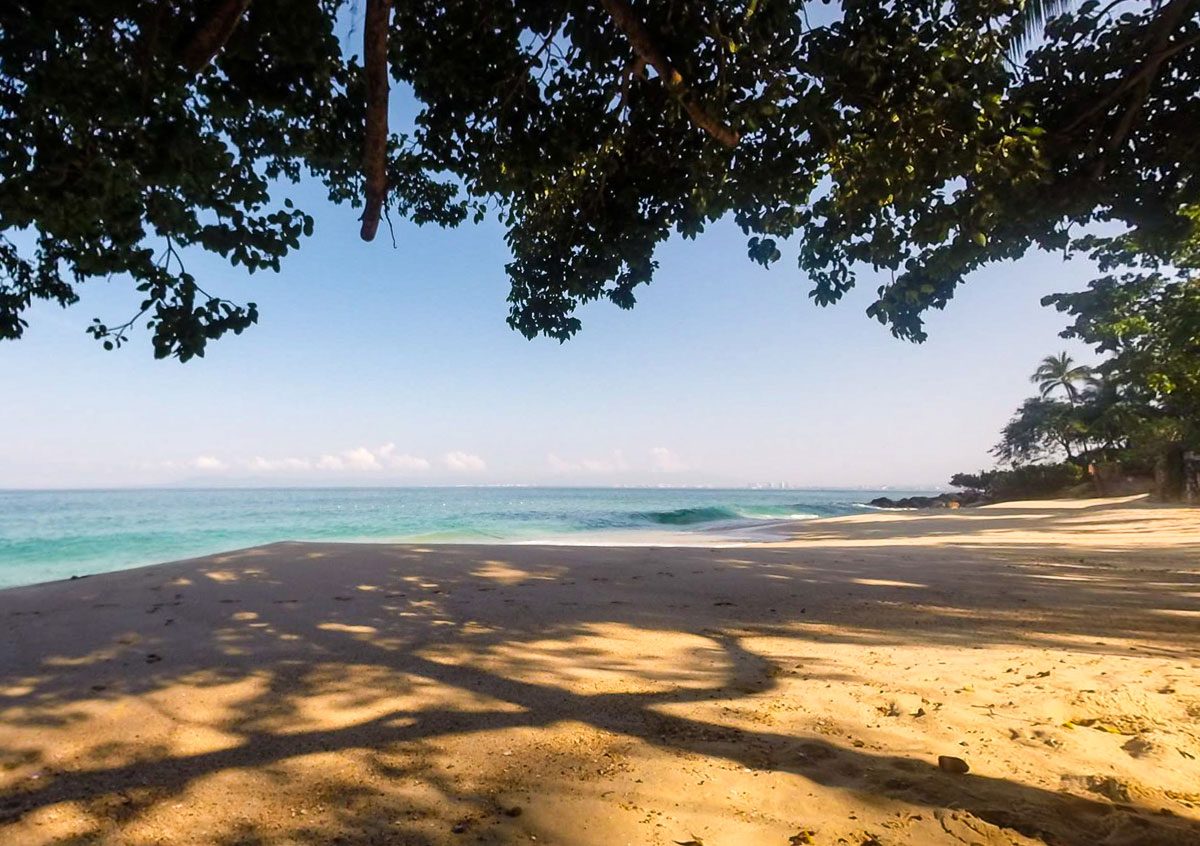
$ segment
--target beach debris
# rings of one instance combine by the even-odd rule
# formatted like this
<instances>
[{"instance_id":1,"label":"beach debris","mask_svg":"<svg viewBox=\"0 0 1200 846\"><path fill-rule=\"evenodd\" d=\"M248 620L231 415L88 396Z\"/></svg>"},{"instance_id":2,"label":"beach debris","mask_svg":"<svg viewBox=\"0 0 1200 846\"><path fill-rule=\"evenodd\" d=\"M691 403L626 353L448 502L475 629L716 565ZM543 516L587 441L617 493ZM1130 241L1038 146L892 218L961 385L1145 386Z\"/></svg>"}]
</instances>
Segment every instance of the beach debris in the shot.
<instances>
[{"instance_id":1,"label":"beach debris","mask_svg":"<svg viewBox=\"0 0 1200 846\"><path fill-rule=\"evenodd\" d=\"M520 806L512 806L503 810L504 815L513 818L521 816L523 812L523 808Z\"/></svg>"},{"instance_id":2,"label":"beach debris","mask_svg":"<svg viewBox=\"0 0 1200 846\"><path fill-rule=\"evenodd\" d=\"M162 660L161 656L155 653L150 653L145 656L145 663L154 663L158 662Z\"/></svg>"},{"instance_id":3,"label":"beach debris","mask_svg":"<svg viewBox=\"0 0 1200 846\"><path fill-rule=\"evenodd\" d=\"M691 839L684 841L672 841L679 846L705 846L702 840L698 838L694 835L690 835Z\"/></svg>"},{"instance_id":4,"label":"beach debris","mask_svg":"<svg viewBox=\"0 0 1200 846\"><path fill-rule=\"evenodd\" d=\"M1145 756L1154 752L1156 748L1154 743L1150 740L1144 737L1136 736L1124 743L1121 748L1131 756L1136 758Z\"/></svg>"},{"instance_id":5,"label":"beach debris","mask_svg":"<svg viewBox=\"0 0 1200 846\"><path fill-rule=\"evenodd\" d=\"M815 830L809 829L805 829L799 831L790 837L788 842L790 846L805 846L805 844L813 844L817 841L814 840L816 834Z\"/></svg>"},{"instance_id":6,"label":"beach debris","mask_svg":"<svg viewBox=\"0 0 1200 846\"><path fill-rule=\"evenodd\" d=\"M1139 790L1133 783L1111 776L1089 775L1087 776L1062 776L1061 780L1063 788L1080 788L1094 794L1099 795L1115 803L1129 803L1140 797L1134 794L1145 792Z\"/></svg>"},{"instance_id":7,"label":"beach debris","mask_svg":"<svg viewBox=\"0 0 1200 846\"><path fill-rule=\"evenodd\" d=\"M970 768L966 761L960 758L952 756L942 755L938 757L938 766L942 771L954 774L965 774L969 772Z\"/></svg>"}]
</instances>

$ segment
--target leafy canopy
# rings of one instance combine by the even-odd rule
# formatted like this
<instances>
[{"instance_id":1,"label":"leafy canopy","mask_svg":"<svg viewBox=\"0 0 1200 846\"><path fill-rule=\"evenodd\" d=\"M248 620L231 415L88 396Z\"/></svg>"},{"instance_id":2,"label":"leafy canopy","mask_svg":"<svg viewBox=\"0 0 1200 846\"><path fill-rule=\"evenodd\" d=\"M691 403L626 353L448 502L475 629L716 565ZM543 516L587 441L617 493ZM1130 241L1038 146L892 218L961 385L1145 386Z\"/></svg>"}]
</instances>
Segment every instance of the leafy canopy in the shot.
<instances>
[{"instance_id":1,"label":"leafy canopy","mask_svg":"<svg viewBox=\"0 0 1200 846\"><path fill-rule=\"evenodd\" d=\"M1105 276L1092 282L1084 292L1047 296L1046 302L1075 317L1063 336L1079 338L1107 356L1098 369L1106 381L1117 387L1129 407L1134 408L1143 425L1152 423L1159 439L1200 447L1200 277L1193 271L1171 273L1155 270L1143 273L1131 272Z\"/></svg>"},{"instance_id":2,"label":"leafy canopy","mask_svg":"<svg viewBox=\"0 0 1200 846\"><path fill-rule=\"evenodd\" d=\"M730 216L746 234L749 259L768 266L788 255L811 281L814 301L833 304L869 269L886 276L868 312L902 338L923 339L922 314L945 306L971 270L1039 248L1064 249L1072 226L1110 222L1155 256L1170 256L1197 233L1200 186L1194 137L1179 128L1200 125L1200 0L1087 2L1048 20L1043 39L1027 42L1031 16L1020 0L847 0L832 7L800 0L481 0L368 0L368 30L383 37L388 74L368 74L344 23L357 2L326 0L75 0L58 4L15 0L0 7L0 338L20 338L33 300L74 303L81 283L114 275L131 280L144 297L136 321L151 327L156 356L201 356L208 340L253 324L258 310L208 294L179 261L182 248L206 249L252 271L273 269L312 232L313 219L286 199L287 184L311 175L325 186L332 200L357 206L374 188L391 215L447 226L494 212L508 229L511 325L524 334L566 339L579 330L578 305L601 297L627 309L655 271L655 249L674 232L692 238L717 219ZM420 107L411 133L368 137L387 78L410 89ZM96 321L90 331L107 345L121 344L131 325ZM1037 3L1038 14L1054 14L1069 4ZM1018 63L1010 57L1025 43L1035 44Z\"/></svg>"}]
</instances>

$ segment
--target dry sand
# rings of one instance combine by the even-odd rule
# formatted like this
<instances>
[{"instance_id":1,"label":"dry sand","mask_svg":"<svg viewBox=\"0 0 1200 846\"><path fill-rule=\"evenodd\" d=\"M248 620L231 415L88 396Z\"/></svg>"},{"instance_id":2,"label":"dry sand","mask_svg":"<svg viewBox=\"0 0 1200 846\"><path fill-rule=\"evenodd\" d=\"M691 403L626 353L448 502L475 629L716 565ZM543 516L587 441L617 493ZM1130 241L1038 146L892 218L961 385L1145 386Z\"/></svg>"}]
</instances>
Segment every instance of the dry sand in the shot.
<instances>
[{"instance_id":1,"label":"dry sand","mask_svg":"<svg viewBox=\"0 0 1200 846\"><path fill-rule=\"evenodd\" d=\"M951 513L884 513L791 525L786 542L716 549L279 544L196 560L0 592L0 842L6 844L673 844L788 846L795 844L1200 844L1200 511L1125 501L1011 504ZM940 754L967 761L966 775L939 771Z\"/></svg>"}]
</instances>

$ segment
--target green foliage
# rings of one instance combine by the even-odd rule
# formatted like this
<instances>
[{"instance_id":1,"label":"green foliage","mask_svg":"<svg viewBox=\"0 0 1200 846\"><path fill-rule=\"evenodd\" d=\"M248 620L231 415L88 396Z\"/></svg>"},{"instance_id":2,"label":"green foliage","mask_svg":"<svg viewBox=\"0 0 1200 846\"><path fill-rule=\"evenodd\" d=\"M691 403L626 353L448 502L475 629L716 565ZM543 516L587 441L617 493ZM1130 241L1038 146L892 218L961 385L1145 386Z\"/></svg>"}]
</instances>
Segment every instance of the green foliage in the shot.
<instances>
[{"instance_id":1,"label":"green foliage","mask_svg":"<svg viewBox=\"0 0 1200 846\"><path fill-rule=\"evenodd\" d=\"M1118 386L1126 397L1140 408L1140 416L1154 440L1169 442L1175 440L1200 445L1200 278L1190 277L1188 269L1172 272L1160 269L1106 276L1092 282L1085 292L1049 296L1045 301L1075 318L1063 335L1081 339L1109 355L1100 368L1106 379Z\"/></svg>"},{"instance_id":2,"label":"green foliage","mask_svg":"<svg viewBox=\"0 0 1200 846\"><path fill-rule=\"evenodd\" d=\"M982 492L988 500L1006 500L1052 496L1063 494L1085 480L1085 472L1076 462L1029 464L974 473L956 473L950 480L951 485Z\"/></svg>"},{"instance_id":3,"label":"green foliage","mask_svg":"<svg viewBox=\"0 0 1200 846\"><path fill-rule=\"evenodd\" d=\"M6 3L0 13L0 338L19 338L25 325L22 314L36 298L67 305L76 301L78 283L121 273L144 295L137 316L117 328L97 319L88 330L108 347L121 344L132 326L144 319L153 331L155 356L177 355L182 361L203 353L207 341L229 331L240 332L258 319L255 304L237 305L205 293L183 266L178 252L188 246L216 253L250 272L279 269L280 260L312 232L313 219L279 196L306 171L325 181L334 200L355 200L362 88L355 67L341 56L334 28L338 2L291 3L284 0L256 0L213 67L194 75L179 65L178 48L206 6L195 2L79 0L69 3ZM395 138L392 163L393 207L416 218L451 224L463 218L466 208L452 201L453 190L425 175L428 157L402 149L404 139Z\"/></svg>"},{"instance_id":4,"label":"green foliage","mask_svg":"<svg viewBox=\"0 0 1200 846\"><path fill-rule=\"evenodd\" d=\"M992 451L1002 461L1019 464L1064 453L1068 459L1074 459L1077 451L1074 447L1082 440L1086 430L1074 406L1070 403L1036 397L1025 400L1014 416L1003 428L1001 440Z\"/></svg>"},{"instance_id":5,"label":"green foliage","mask_svg":"<svg viewBox=\"0 0 1200 846\"><path fill-rule=\"evenodd\" d=\"M987 488L992 471L981 471L975 474L967 473L957 473L952 476L949 483L952 486L972 490L982 491Z\"/></svg>"},{"instance_id":6,"label":"green foliage","mask_svg":"<svg viewBox=\"0 0 1200 846\"><path fill-rule=\"evenodd\" d=\"M1192 231L1176 251L1173 263L1162 259L1139 238L1129 235L1080 239L1107 275L1093 281L1084 291L1048 296L1043 301L1074 318L1062 335L1089 343L1104 357L1096 368L1079 367L1065 353L1045 358L1031 379L1041 387L1040 396L1026 400L1002 431L1002 439L992 452L1019 471L1037 472L1029 462L1065 455L1071 465L1104 464L1147 475L1157 466L1171 466L1181 471L1183 451L1200 447L1200 279L1197 273L1197 235ZM952 484L983 483L985 479L958 474ZM1059 387L1066 394L1067 402L1047 398ZM989 477L986 481L989 492L995 492L996 482Z\"/></svg>"},{"instance_id":7,"label":"green foliage","mask_svg":"<svg viewBox=\"0 0 1200 846\"><path fill-rule=\"evenodd\" d=\"M1086 480L1084 470L1077 464L1069 462L1058 463L1022 465L1011 469L995 471L989 475L987 489L989 496L999 500L1045 497L1059 495Z\"/></svg>"},{"instance_id":8,"label":"green foliage","mask_svg":"<svg viewBox=\"0 0 1200 846\"><path fill-rule=\"evenodd\" d=\"M1200 185L1190 126L1200 125L1200 0L1106 6L1090 1L1049 21L1043 39L1017 64L1007 54L1037 16L1015 0L844 0L829 24L809 26L803 0L634 3L636 13L688 83L688 94L741 136L731 149L697 127L680 91L638 65L628 38L599 3L520 0L462 2L394 0L390 52L392 79L410 88L419 105L412 131L389 140L387 209L417 222L450 225L494 211L509 230L510 324L526 335L567 339L580 328L576 307L601 297L627 309L654 273L656 248L673 233L693 238L714 220L730 216L745 233L750 260L770 266L793 254L820 304L837 302L867 268L888 278L868 311L900 337L921 340L925 311L944 307L971 270L1039 248L1064 249L1069 227L1101 221L1121 227L1152 255L1174 255L1195 231ZM213 6L200 0L75 0L69 3L6 3L0 10L0 338L18 338L33 300L74 303L80 283L116 275L133 281L159 357L201 355L208 340L253 324L258 312L205 293L177 260L182 247L215 252L250 271L273 269L312 231L312 218L286 201L287 185L311 173L337 202L360 203L365 90L361 63L337 26L355 6L346 0L256 0L212 64L195 74L181 67L181 48ZM103 342L120 344L131 325L98 321L90 331Z\"/></svg>"}]
</instances>

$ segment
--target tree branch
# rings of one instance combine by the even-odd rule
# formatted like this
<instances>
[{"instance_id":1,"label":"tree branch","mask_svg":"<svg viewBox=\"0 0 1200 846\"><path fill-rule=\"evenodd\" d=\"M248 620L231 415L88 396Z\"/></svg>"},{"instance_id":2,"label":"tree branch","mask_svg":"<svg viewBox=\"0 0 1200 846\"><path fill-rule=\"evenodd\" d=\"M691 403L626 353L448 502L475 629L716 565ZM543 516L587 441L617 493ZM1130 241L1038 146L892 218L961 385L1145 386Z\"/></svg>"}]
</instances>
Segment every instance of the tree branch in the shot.
<instances>
[{"instance_id":1,"label":"tree branch","mask_svg":"<svg viewBox=\"0 0 1200 846\"><path fill-rule=\"evenodd\" d=\"M639 16L625 0L599 0L599 4L607 11L615 24L625 35L634 51L640 58L653 67L670 93L678 99L693 124L702 129L726 147L735 147L740 141L740 135L707 111L698 101L682 76L658 46L652 35Z\"/></svg>"},{"instance_id":2,"label":"tree branch","mask_svg":"<svg viewBox=\"0 0 1200 846\"><path fill-rule=\"evenodd\" d=\"M1198 0L1171 0L1158 13L1158 17L1149 24L1146 40L1148 54L1139 67L1129 73L1114 90L1071 122L1060 133L1064 135L1069 135L1089 120L1109 109L1131 90L1138 89L1138 93L1134 101L1126 110L1110 144L1113 148L1123 141L1140 109L1163 63L1174 54L1192 45L1195 40L1189 40L1171 47L1168 42L1175 29L1185 20L1188 13L1200 7Z\"/></svg>"},{"instance_id":3,"label":"tree branch","mask_svg":"<svg viewBox=\"0 0 1200 846\"><path fill-rule=\"evenodd\" d=\"M373 240L377 231L388 187L387 180L388 106L389 93L388 58L388 36L391 0L368 0L364 32L364 62L367 86L363 164L365 185L364 207L360 235L365 242Z\"/></svg>"},{"instance_id":4,"label":"tree branch","mask_svg":"<svg viewBox=\"0 0 1200 846\"><path fill-rule=\"evenodd\" d=\"M219 0L208 17L198 23L188 42L182 49L181 60L185 68L193 73L198 73L206 67L227 42L250 4L250 0Z\"/></svg>"}]
</instances>

